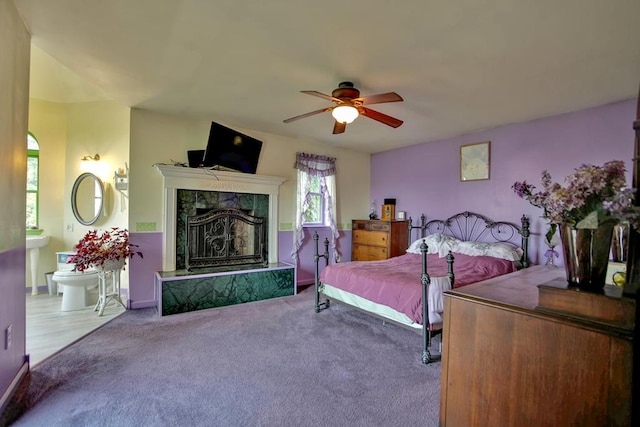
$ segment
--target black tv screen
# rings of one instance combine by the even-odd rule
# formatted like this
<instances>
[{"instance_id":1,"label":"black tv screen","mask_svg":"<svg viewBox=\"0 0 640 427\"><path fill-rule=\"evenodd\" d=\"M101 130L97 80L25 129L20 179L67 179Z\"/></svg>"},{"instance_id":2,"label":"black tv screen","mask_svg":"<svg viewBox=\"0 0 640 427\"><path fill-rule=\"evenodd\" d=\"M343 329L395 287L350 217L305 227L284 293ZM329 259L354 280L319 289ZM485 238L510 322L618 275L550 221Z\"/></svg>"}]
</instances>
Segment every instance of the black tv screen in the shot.
<instances>
[{"instance_id":1,"label":"black tv screen","mask_svg":"<svg viewBox=\"0 0 640 427\"><path fill-rule=\"evenodd\" d=\"M219 167L247 173L255 174L256 172L262 145L262 141L253 138L214 122L212 122L208 141L204 156L203 163L203 167Z\"/></svg>"}]
</instances>

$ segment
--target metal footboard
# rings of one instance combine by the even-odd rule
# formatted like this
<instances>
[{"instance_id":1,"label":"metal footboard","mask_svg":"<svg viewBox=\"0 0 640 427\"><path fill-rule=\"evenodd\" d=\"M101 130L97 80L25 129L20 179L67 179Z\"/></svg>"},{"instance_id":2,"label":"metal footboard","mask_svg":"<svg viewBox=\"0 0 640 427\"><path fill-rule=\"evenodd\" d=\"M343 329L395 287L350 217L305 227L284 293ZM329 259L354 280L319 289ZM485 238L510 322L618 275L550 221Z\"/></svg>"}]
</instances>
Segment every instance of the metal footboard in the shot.
<instances>
[{"instance_id":1,"label":"metal footboard","mask_svg":"<svg viewBox=\"0 0 640 427\"><path fill-rule=\"evenodd\" d=\"M423 309L422 336L422 341L423 345L422 352L422 362L426 364L440 360L440 355L432 355L429 350L431 343L433 332L430 328L428 313L429 313L428 300L428 290L430 283L430 277L427 271L427 254L428 248L424 241L421 246L422 266L422 272L421 277ZM330 307L330 300L326 299L321 302L320 291L321 284L319 278L319 267L320 259L324 258L326 267L329 262L329 241L325 237L324 244L324 254L319 254L319 237L316 231L313 236L314 242L314 251L315 273L314 277L315 295L315 312L318 313L322 310ZM454 257L450 252L447 256L448 270L447 275L452 285L454 281L453 265Z\"/></svg>"}]
</instances>

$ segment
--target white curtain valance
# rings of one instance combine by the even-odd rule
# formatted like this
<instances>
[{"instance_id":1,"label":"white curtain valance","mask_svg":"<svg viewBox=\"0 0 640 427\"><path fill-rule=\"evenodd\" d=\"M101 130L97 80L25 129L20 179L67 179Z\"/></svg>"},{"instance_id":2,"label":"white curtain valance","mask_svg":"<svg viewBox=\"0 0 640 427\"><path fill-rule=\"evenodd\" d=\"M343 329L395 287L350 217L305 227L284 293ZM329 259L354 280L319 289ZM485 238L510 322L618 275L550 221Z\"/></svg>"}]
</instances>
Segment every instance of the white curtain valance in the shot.
<instances>
[{"instance_id":1,"label":"white curtain valance","mask_svg":"<svg viewBox=\"0 0 640 427\"><path fill-rule=\"evenodd\" d=\"M335 162L337 159L324 156L304 153L297 153L296 162L294 166L296 169L307 173L312 176L336 176Z\"/></svg>"}]
</instances>

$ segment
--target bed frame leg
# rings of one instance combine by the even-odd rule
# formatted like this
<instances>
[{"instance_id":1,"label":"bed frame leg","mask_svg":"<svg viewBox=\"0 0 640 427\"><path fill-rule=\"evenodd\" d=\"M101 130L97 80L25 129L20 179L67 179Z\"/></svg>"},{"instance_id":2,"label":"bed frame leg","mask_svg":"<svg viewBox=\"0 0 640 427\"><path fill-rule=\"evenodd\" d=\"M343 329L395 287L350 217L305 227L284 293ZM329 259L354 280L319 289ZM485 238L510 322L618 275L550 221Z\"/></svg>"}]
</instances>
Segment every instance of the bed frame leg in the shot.
<instances>
[{"instance_id":1,"label":"bed frame leg","mask_svg":"<svg viewBox=\"0 0 640 427\"><path fill-rule=\"evenodd\" d=\"M328 309L330 306L330 302L328 298L324 302L320 302L320 292L319 269L319 259L324 257L325 261L325 268L328 264L329 256L328 246L329 248L329 242L327 238L325 238L324 243L325 251L323 255L319 255L318 246L319 236L317 232L314 232L313 238L315 247L314 250L315 274L314 287L315 285L315 312L318 313L323 309Z\"/></svg>"},{"instance_id":2,"label":"bed frame leg","mask_svg":"<svg viewBox=\"0 0 640 427\"><path fill-rule=\"evenodd\" d=\"M429 351L429 349L431 338L431 331L429 330L428 303L428 288L430 284L430 278L427 269L427 255L428 247L424 240L423 241L420 247L422 259L422 272L421 276L422 294L422 322L423 326L422 335L423 348L422 355L422 363L427 364L432 361L432 357Z\"/></svg>"},{"instance_id":3,"label":"bed frame leg","mask_svg":"<svg viewBox=\"0 0 640 427\"><path fill-rule=\"evenodd\" d=\"M441 360L441 354L434 355L433 356L429 350L431 347L432 339L433 335L432 331L425 327L423 331L423 343L422 364L428 364L432 362L436 362Z\"/></svg>"},{"instance_id":4,"label":"bed frame leg","mask_svg":"<svg viewBox=\"0 0 640 427\"><path fill-rule=\"evenodd\" d=\"M323 309L328 309L330 306L330 300L326 299L325 301L321 303L316 298L315 311L317 313L318 313Z\"/></svg>"},{"instance_id":5,"label":"bed frame leg","mask_svg":"<svg viewBox=\"0 0 640 427\"><path fill-rule=\"evenodd\" d=\"M437 362L441 360L441 355L431 355L431 354L428 349L423 351L422 359L422 363L424 364L428 364L433 362Z\"/></svg>"}]
</instances>

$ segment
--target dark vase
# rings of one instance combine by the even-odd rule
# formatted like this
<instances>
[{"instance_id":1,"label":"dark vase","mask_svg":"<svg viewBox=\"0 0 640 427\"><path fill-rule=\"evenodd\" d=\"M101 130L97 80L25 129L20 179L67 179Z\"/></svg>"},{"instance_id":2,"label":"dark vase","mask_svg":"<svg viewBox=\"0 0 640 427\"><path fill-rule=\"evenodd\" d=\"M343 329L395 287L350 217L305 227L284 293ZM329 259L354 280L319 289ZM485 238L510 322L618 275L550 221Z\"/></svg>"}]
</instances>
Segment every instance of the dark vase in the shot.
<instances>
[{"instance_id":1,"label":"dark vase","mask_svg":"<svg viewBox=\"0 0 640 427\"><path fill-rule=\"evenodd\" d=\"M629 233L629 222L622 222L614 226L613 234L611 251L612 255L612 260L616 262L626 262L628 255L628 242L627 244Z\"/></svg>"},{"instance_id":2,"label":"dark vase","mask_svg":"<svg viewBox=\"0 0 640 427\"><path fill-rule=\"evenodd\" d=\"M611 246L613 231L615 222L605 222L596 229L577 229L568 225L560 225L560 231L566 275L570 287L576 287L582 290L594 292L602 292L604 288Z\"/></svg>"}]
</instances>

